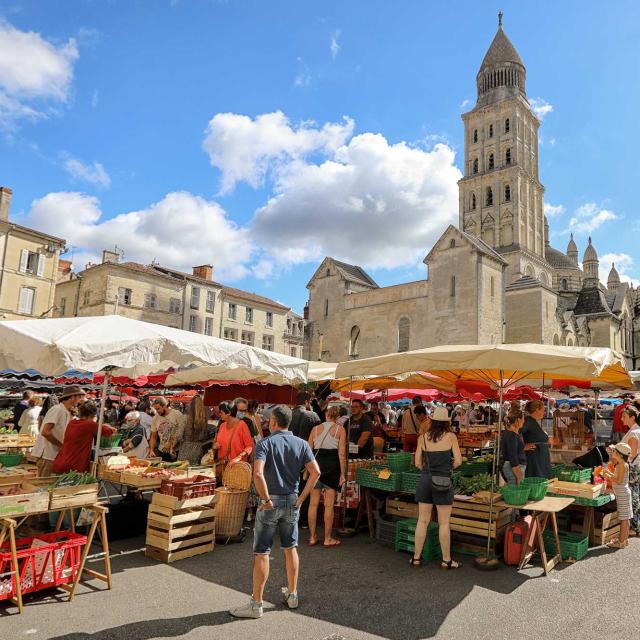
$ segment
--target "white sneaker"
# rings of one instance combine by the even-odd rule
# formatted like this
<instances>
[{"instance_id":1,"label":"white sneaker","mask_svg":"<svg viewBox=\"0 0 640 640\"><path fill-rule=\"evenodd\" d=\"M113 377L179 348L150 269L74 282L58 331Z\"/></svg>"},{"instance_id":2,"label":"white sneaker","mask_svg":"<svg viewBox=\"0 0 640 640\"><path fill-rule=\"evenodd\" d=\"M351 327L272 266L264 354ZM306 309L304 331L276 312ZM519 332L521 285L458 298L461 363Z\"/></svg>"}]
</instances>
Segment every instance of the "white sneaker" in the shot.
<instances>
[{"instance_id":1,"label":"white sneaker","mask_svg":"<svg viewBox=\"0 0 640 640\"><path fill-rule=\"evenodd\" d=\"M237 618L251 618L255 619L263 617L263 607L262 603L257 603L251 598L249 602L246 606L239 608L229 610L229 614Z\"/></svg>"},{"instance_id":2,"label":"white sneaker","mask_svg":"<svg viewBox=\"0 0 640 640\"><path fill-rule=\"evenodd\" d=\"M282 588L283 601L288 607L290 609L294 609L298 608L299 604L298 599L298 593L290 593L287 587Z\"/></svg>"}]
</instances>

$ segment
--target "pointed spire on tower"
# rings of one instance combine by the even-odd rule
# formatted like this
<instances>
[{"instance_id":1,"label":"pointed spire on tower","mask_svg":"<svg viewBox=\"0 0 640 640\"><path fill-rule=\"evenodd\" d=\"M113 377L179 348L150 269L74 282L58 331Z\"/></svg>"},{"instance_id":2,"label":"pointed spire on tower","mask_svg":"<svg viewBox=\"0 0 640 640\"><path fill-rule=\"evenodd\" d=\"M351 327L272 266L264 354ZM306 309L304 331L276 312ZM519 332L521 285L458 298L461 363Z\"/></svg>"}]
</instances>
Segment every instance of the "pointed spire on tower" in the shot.
<instances>
[{"instance_id":1,"label":"pointed spire on tower","mask_svg":"<svg viewBox=\"0 0 640 640\"><path fill-rule=\"evenodd\" d=\"M501 9L498 14L498 24L499 28L502 28L503 22L503 13Z\"/></svg>"},{"instance_id":2,"label":"pointed spire on tower","mask_svg":"<svg viewBox=\"0 0 640 640\"><path fill-rule=\"evenodd\" d=\"M584 285L588 287L596 287L599 283L599 261L597 253L592 243L592 239L590 236L588 240L588 245L585 251L583 259L584 278Z\"/></svg>"},{"instance_id":3,"label":"pointed spire on tower","mask_svg":"<svg viewBox=\"0 0 640 640\"><path fill-rule=\"evenodd\" d=\"M578 264L578 258L579 256L578 249L573 237L573 233L571 233L569 242L567 246L567 255L577 267Z\"/></svg>"},{"instance_id":4,"label":"pointed spire on tower","mask_svg":"<svg viewBox=\"0 0 640 640\"><path fill-rule=\"evenodd\" d=\"M607 289L612 292L616 291L621 283L619 274L615 268L615 264L613 261L612 264L611 269L608 276L607 285Z\"/></svg>"}]
</instances>

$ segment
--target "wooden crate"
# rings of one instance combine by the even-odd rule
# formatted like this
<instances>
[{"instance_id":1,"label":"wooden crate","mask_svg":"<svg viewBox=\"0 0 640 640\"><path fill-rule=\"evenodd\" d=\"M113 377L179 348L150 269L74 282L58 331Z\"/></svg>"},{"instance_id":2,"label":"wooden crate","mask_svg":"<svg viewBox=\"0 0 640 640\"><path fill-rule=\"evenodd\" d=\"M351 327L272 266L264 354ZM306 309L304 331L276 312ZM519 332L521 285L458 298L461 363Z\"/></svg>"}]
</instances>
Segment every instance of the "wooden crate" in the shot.
<instances>
[{"instance_id":1,"label":"wooden crate","mask_svg":"<svg viewBox=\"0 0 640 640\"><path fill-rule=\"evenodd\" d=\"M98 500L99 483L66 487L49 488L57 478L39 478L23 482L23 487L31 492L45 488L49 489L49 509L64 509L72 507L86 506L96 504Z\"/></svg>"},{"instance_id":2,"label":"wooden crate","mask_svg":"<svg viewBox=\"0 0 640 640\"><path fill-rule=\"evenodd\" d=\"M551 493L564 495L572 497L580 497L590 499L597 498L601 493L603 488L603 484L595 484L568 482L558 480L554 480L549 486L548 491Z\"/></svg>"},{"instance_id":3,"label":"wooden crate","mask_svg":"<svg viewBox=\"0 0 640 640\"><path fill-rule=\"evenodd\" d=\"M47 511L49 504L49 494L45 491L38 491L12 495L0 495L0 517L8 517L42 512ZM3 482L1 486L5 488L20 486L20 483L5 483ZM29 491L23 487L22 490Z\"/></svg>"},{"instance_id":4,"label":"wooden crate","mask_svg":"<svg viewBox=\"0 0 640 640\"><path fill-rule=\"evenodd\" d=\"M398 516L404 518L418 518L418 503L408 501L401 499L396 499L390 497L386 499L386 514L389 515Z\"/></svg>"},{"instance_id":5,"label":"wooden crate","mask_svg":"<svg viewBox=\"0 0 640 640\"><path fill-rule=\"evenodd\" d=\"M511 522L513 509L503 503L494 504L492 518L491 527L489 527L489 521L490 505L473 499L469 500L454 500L450 522L452 531L486 538L489 532L494 539L501 539L507 525Z\"/></svg>"},{"instance_id":6,"label":"wooden crate","mask_svg":"<svg viewBox=\"0 0 640 640\"><path fill-rule=\"evenodd\" d=\"M155 492L149 510L146 537L146 555L160 561L170 563L178 560L213 551L215 542L215 504L218 497L214 495L182 500Z\"/></svg>"},{"instance_id":7,"label":"wooden crate","mask_svg":"<svg viewBox=\"0 0 640 640\"><path fill-rule=\"evenodd\" d=\"M4 468L0 468L0 483L6 484L7 483L19 483L23 481L37 477L37 469L34 465L30 465L21 465L14 467Z\"/></svg>"},{"instance_id":8,"label":"wooden crate","mask_svg":"<svg viewBox=\"0 0 640 640\"><path fill-rule=\"evenodd\" d=\"M98 466L98 478L105 481L115 483L121 483L122 470L111 470L104 466Z\"/></svg>"},{"instance_id":9,"label":"wooden crate","mask_svg":"<svg viewBox=\"0 0 640 640\"><path fill-rule=\"evenodd\" d=\"M136 473L128 470L122 471L120 482L139 489L159 489L163 478L159 477L155 478L144 478L141 473ZM185 471L183 470L175 470L176 476L184 475Z\"/></svg>"},{"instance_id":10,"label":"wooden crate","mask_svg":"<svg viewBox=\"0 0 640 640\"><path fill-rule=\"evenodd\" d=\"M475 556L482 556L486 555L487 547L487 540L486 533L484 537L480 536L467 534L455 531L451 532L451 551L455 554L463 554ZM492 538L490 542L489 553L499 558L502 554L503 541Z\"/></svg>"},{"instance_id":11,"label":"wooden crate","mask_svg":"<svg viewBox=\"0 0 640 640\"><path fill-rule=\"evenodd\" d=\"M603 512L595 511L594 516L594 525L593 529L590 533L590 544L593 546L598 546L606 544L618 538L620 533L620 523L617 511Z\"/></svg>"}]
</instances>

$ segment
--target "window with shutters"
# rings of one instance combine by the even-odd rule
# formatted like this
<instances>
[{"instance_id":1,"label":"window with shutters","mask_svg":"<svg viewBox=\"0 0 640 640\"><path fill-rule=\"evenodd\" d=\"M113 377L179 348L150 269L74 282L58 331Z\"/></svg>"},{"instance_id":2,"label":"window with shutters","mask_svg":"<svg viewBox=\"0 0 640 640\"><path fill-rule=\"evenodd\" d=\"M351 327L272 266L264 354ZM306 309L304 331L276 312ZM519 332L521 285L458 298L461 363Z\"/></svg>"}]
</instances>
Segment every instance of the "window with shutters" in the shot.
<instances>
[{"instance_id":1,"label":"window with shutters","mask_svg":"<svg viewBox=\"0 0 640 640\"><path fill-rule=\"evenodd\" d=\"M60 301L59 309L60 313L60 316L63 317L65 316L66 306L66 299L64 296Z\"/></svg>"},{"instance_id":2,"label":"window with shutters","mask_svg":"<svg viewBox=\"0 0 640 640\"><path fill-rule=\"evenodd\" d=\"M213 336L213 318L209 317L208 316L205 320L205 329L204 333L209 336Z\"/></svg>"},{"instance_id":3,"label":"window with shutters","mask_svg":"<svg viewBox=\"0 0 640 640\"><path fill-rule=\"evenodd\" d=\"M118 303L125 305L132 305L132 290L129 288L119 287L118 292Z\"/></svg>"},{"instance_id":4,"label":"window with shutters","mask_svg":"<svg viewBox=\"0 0 640 640\"><path fill-rule=\"evenodd\" d=\"M245 314L245 322L248 323L253 323L253 309L249 307L246 307Z\"/></svg>"},{"instance_id":5,"label":"window with shutters","mask_svg":"<svg viewBox=\"0 0 640 640\"><path fill-rule=\"evenodd\" d=\"M191 291L191 295L190 304L191 309L197 310L199 308L200 292L200 288L196 287L192 287Z\"/></svg>"},{"instance_id":6,"label":"window with shutters","mask_svg":"<svg viewBox=\"0 0 640 640\"><path fill-rule=\"evenodd\" d=\"M83 295L83 305L89 305L90 303L91 295L91 291L89 290L84 290Z\"/></svg>"},{"instance_id":7,"label":"window with shutters","mask_svg":"<svg viewBox=\"0 0 640 640\"><path fill-rule=\"evenodd\" d=\"M210 313L214 313L215 297L215 291L209 290L208 292L207 290L206 307L206 311Z\"/></svg>"},{"instance_id":8,"label":"window with shutters","mask_svg":"<svg viewBox=\"0 0 640 640\"><path fill-rule=\"evenodd\" d=\"M190 315L189 322L189 331L194 332L198 332L198 317L195 315Z\"/></svg>"},{"instance_id":9,"label":"window with shutters","mask_svg":"<svg viewBox=\"0 0 640 640\"><path fill-rule=\"evenodd\" d=\"M228 318L231 320L236 320L237 314L237 305L234 303L229 303L228 308Z\"/></svg>"},{"instance_id":10,"label":"window with shutters","mask_svg":"<svg viewBox=\"0 0 640 640\"><path fill-rule=\"evenodd\" d=\"M296 347L292 347L294 346L290 347L290 356L293 357L297 357L297 351Z\"/></svg>"},{"instance_id":11,"label":"window with shutters","mask_svg":"<svg viewBox=\"0 0 640 640\"><path fill-rule=\"evenodd\" d=\"M18 312L22 314L32 315L33 313L35 294L35 289L28 287L21 287L20 292L18 307Z\"/></svg>"},{"instance_id":12,"label":"window with shutters","mask_svg":"<svg viewBox=\"0 0 640 640\"><path fill-rule=\"evenodd\" d=\"M410 340L410 322L409 318L404 317L399 320L398 327L398 352L403 352L409 350Z\"/></svg>"},{"instance_id":13,"label":"window with shutters","mask_svg":"<svg viewBox=\"0 0 640 640\"><path fill-rule=\"evenodd\" d=\"M274 347L274 336L272 335L263 335L262 346L263 350L273 351Z\"/></svg>"},{"instance_id":14,"label":"window with shutters","mask_svg":"<svg viewBox=\"0 0 640 640\"><path fill-rule=\"evenodd\" d=\"M235 329L229 328L225 328L224 331L224 338L228 340L237 341L238 337L237 336L237 330Z\"/></svg>"},{"instance_id":15,"label":"window with shutters","mask_svg":"<svg viewBox=\"0 0 640 640\"><path fill-rule=\"evenodd\" d=\"M169 312L172 313L177 314L181 312L181 300L178 298L171 298L169 302Z\"/></svg>"},{"instance_id":16,"label":"window with shutters","mask_svg":"<svg viewBox=\"0 0 640 640\"><path fill-rule=\"evenodd\" d=\"M146 308L155 309L157 308L157 295L154 293L147 293L146 295L145 293L144 305Z\"/></svg>"},{"instance_id":17,"label":"window with shutters","mask_svg":"<svg viewBox=\"0 0 640 640\"><path fill-rule=\"evenodd\" d=\"M21 273L25 273L42 277L44 276L45 255L29 251L25 249L20 252L20 259L19 270Z\"/></svg>"},{"instance_id":18,"label":"window with shutters","mask_svg":"<svg viewBox=\"0 0 640 640\"><path fill-rule=\"evenodd\" d=\"M271 327L273 327L273 312L266 312L266 326Z\"/></svg>"},{"instance_id":19,"label":"window with shutters","mask_svg":"<svg viewBox=\"0 0 640 640\"><path fill-rule=\"evenodd\" d=\"M241 336L241 343L245 345L252 346L254 346L254 333L249 331L242 331Z\"/></svg>"}]
</instances>

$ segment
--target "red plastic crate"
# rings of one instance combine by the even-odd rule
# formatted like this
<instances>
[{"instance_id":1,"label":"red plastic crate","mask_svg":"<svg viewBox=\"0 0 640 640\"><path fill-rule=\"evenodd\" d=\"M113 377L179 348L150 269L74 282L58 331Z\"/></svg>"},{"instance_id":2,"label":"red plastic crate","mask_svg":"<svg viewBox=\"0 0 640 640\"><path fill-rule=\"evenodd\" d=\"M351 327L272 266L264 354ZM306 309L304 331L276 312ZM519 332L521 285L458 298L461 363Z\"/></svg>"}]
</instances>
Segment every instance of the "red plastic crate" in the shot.
<instances>
[{"instance_id":1,"label":"red plastic crate","mask_svg":"<svg viewBox=\"0 0 640 640\"><path fill-rule=\"evenodd\" d=\"M206 476L199 475L192 478L179 478L163 480L161 484L160 493L167 495L173 496L181 500L212 495L215 493L216 483L216 479Z\"/></svg>"},{"instance_id":2,"label":"red plastic crate","mask_svg":"<svg viewBox=\"0 0 640 640\"><path fill-rule=\"evenodd\" d=\"M87 542L88 537L70 532L56 532L16 540L19 576L23 595L29 593L73 582L79 569L81 558L82 548ZM8 540L0 548L0 601L16 597L15 576L12 572L10 545ZM36 547L32 547L34 540L44 543Z\"/></svg>"}]
</instances>

